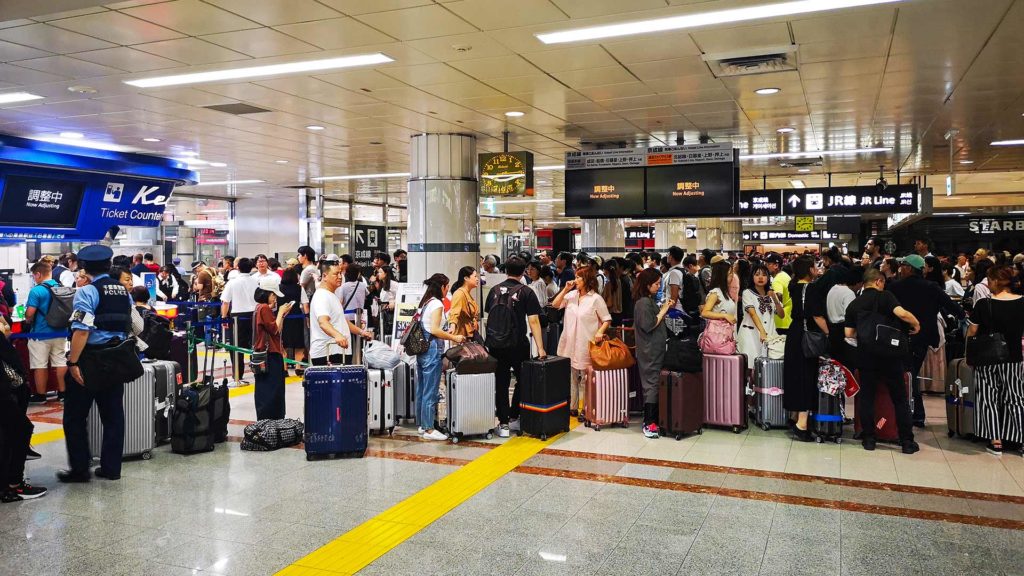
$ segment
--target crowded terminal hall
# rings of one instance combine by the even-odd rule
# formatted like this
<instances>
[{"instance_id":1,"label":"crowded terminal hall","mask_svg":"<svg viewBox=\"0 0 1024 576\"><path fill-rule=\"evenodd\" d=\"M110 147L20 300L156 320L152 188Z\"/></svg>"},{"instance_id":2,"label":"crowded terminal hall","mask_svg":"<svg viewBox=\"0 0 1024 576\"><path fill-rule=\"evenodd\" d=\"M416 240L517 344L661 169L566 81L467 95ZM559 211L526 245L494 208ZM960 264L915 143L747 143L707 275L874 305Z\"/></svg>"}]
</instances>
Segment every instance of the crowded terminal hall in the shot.
<instances>
[{"instance_id":1,"label":"crowded terminal hall","mask_svg":"<svg viewBox=\"0 0 1024 576\"><path fill-rule=\"evenodd\" d=\"M26 576L781 575L791 576L1024 575L1024 58L1024 0L512 0L129 0L0 1L0 574Z\"/></svg>"}]
</instances>

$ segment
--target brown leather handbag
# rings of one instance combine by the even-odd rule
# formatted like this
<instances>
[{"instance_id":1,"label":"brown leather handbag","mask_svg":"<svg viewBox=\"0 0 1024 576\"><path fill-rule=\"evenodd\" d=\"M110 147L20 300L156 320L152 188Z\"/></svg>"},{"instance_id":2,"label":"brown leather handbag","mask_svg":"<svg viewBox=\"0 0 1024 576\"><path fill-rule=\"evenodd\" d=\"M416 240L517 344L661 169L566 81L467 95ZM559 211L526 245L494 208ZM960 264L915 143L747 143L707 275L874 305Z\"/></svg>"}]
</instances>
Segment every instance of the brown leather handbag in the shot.
<instances>
[{"instance_id":1,"label":"brown leather handbag","mask_svg":"<svg viewBox=\"0 0 1024 576\"><path fill-rule=\"evenodd\" d=\"M626 369L631 367L636 363L629 349L623 341L617 338L612 339L607 339L597 343L590 343L589 348L592 363L595 370L609 370Z\"/></svg>"}]
</instances>

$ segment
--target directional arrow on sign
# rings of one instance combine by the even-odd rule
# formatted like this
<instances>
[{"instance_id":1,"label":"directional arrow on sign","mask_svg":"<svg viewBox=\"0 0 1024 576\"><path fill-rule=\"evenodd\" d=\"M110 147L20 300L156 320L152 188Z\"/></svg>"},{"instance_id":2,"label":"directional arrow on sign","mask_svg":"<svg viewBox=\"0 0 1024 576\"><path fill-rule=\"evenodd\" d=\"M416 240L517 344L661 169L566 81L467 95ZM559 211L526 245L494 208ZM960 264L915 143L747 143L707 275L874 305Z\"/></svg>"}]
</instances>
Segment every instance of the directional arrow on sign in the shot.
<instances>
[{"instance_id":1,"label":"directional arrow on sign","mask_svg":"<svg viewBox=\"0 0 1024 576\"><path fill-rule=\"evenodd\" d=\"M365 244L364 234L364 230L356 230L356 234L357 238L356 239L357 243L361 244Z\"/></svg>"},{"instance_id":2,"label":"directional arrow on sign","mask_svg":"<svg viewBox=\"0 0 1024 576\"><path fill-rule=\"evenodd\" d=\"M791 206L795 208L800 202L800 198L796 195L794 193L788 200L788 201L791 205Z\"/></svg>"}]
</instances>

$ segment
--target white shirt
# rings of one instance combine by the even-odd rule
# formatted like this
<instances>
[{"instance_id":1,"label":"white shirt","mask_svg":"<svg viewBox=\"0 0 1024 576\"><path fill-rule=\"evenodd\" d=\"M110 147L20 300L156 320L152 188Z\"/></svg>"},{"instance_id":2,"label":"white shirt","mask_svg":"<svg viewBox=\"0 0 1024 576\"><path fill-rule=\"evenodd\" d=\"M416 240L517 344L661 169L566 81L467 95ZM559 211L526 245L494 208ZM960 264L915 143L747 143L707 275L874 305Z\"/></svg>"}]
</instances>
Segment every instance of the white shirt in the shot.
<instances>
[{"instance_id":1,"label":"white shirt","mask_svg":"<svg viewBox=\"0 0 1024 576\"><path fill-rule=\"evenodd\" d=\"M236 269L233 269L227 273L227 280L229 281L239 276L240 272Z\"/></svg>"},{"instance_id":2,"label":"white shirt","mask_svg":"<svg viewBox=\"0 0 1024 576\"><path fill-rule=\"evenodd\" d=\"M965 291L963 287L956 280L952 279L947 280L945 284L945 290L948 295L952 297L963 297Z\"/></svg>"},{"instance_id":3,"label":"white shirt","mask_svg":"<svg viewBox=\"0 0 1024 576\"><path fill-rule=\"evenodd\" d=\"M225 286L220 301L230 303L230 313L250 313L254 311L256 306L255 297L255 292L258 287L258 281L252 276L239 274L234 278L228 281Z\"/></svg>"},{"instance_id":4,"label":"white shirt","mask_svg":"<svg viewBox=\"0 0 1024 576\"><path fill-rule=\"evenodd\" d=\"M252 277L256 279L258 284L261 279L272 276L277 276L276 272L272 271L268 269L267 274L261 274L256 270L254 269L251 274Z\"/></svg>"},{"instance_id":5,"label":"white shirt","mask_svg":"<svg viewBox=\"0 0 1024 576\"><path fill-rule=\"evenodd\" d=\"M300 300L302 304L308 304L310 301L310 294L316 290L319 282L319 275L317 266L313 264L309 264L301 271L299 282L302 288Z\"/></svg>"},{"instance_id":6,"label":"white shirt","mask_svg":"<svg viewBox=\"0 0 1024 576\"><path fill-rule=\"evenodd\" d=\"M443 302L435 298L433 298L424 305L421 315L421 322L423 329L426 334L429 341L431 341L435 338L430 332L431 328L430 324L433 312L439 308L441 309L441 317L439 327L443 327L446 323L445 314L443 308Z\"/></svg>"},{"instance_id":7,"label":"white shirt","mask_svg":"<svg viewBox=\"0 0 1024 576\"><path fill-rule=\"evenodd\" d=\"M826 305L828 321L834 324L842 324L845 320L846 309L852 301L856 299L856 294L847 285L837 284L830 289L826 298Z\"/></svg>"},{"instance_id":8,"label":"white shirt","mask_svg":"<svg viewBox=\"0 0 1024 576\"><path fill-rule=\"evenodd\" d=\"M356 316L355 311L365 308L365 300L367 293L367 289L366 284L361 280L346 282L334 292L346 311L354 311L351 313L346 313L346 317L350 320L354 321Z\"/></svg>"},{"instance_id":9,"label":"white shirt","mask_svg":"<svg viewBox=\"0 0 1024 576\"><path fill-rule=\"evenodd\" d=\"M65 287L75 287L75 280L77 275L77 271L64 270L58 279L58 283Z\"/></svg>"},{"instance_id":10,"label":"white shirt","mask_svg":"<svg viewBox=\"0 0 1024 576\"><path fill-rule=\"evenodd\" d=\"M681 267L677 266L670 269L667 275L667 281L664 292L665 292L664 296L666 299L671 297L670 286L679 286L678 298L674 307L678 310L684 312L682 303L683 289L683 281L685 277L685 272Z\"/></svg>"},{"instance_id":11,"label":"white shirt","mask_svg":"<svg viewBox=\"0 0 1024 576\"><path fill-rule=\"evenodd\" d=\"M322 288L315 291L310 303L310 358L321 358L340 353L351 354L351 333L340 301L334 292ZM330 324L349 341L349 346L342 350L336 343L333 337L324 332L319 323L319 318L325 316L329 317Z\"/></svg>"}]
</instances>

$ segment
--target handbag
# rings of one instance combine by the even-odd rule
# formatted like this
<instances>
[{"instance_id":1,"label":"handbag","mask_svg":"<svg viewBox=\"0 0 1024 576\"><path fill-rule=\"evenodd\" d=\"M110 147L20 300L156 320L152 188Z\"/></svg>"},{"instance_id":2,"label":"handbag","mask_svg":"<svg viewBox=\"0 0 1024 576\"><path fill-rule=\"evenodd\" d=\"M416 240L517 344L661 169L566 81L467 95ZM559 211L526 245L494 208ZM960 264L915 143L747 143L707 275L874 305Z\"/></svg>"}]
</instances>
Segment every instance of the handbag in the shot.
<instances>
[{"instance_id":1,"label":"handbag","mask_svg":"<svg viewBox=\"0 0 1024 576\"><path fill-rule=\"evenodd\" d=\"M767 358L774 360L782 360L785 356L786 335L776 335L776 336L769 338L766 343L767 351Z\"/></svg>"},{"instance_id":2,"label":"handbag","mask_svg":"<svg viewBox=\"0 0 1024 576\"><path fill-rule=\"evenodd\" d=\"M722 319L709 319L705 328L698 338L698 344L701 350L704 354L727 355L735 354L736 350L735 331L732 324Z\"/></svg>"},{"instance_id":3,"label":"handbag","mask_svg":"<svg viewBox=\"0 0 1024 576\"><path fill-rule=\"evenodd\" d=\"M630 368L636 363L629 349L624 342L617 338L603 340L596 343L591 342L589 345L589 351L594 370L613 370Z\"/></svg>"},{"instance_id":4,"label":"handbag","mask_svg":"<svg viewBox=\"0 0 1024 576\"><path fill-rule=\"evenodd\" d=\"M807 319L808 314L806 310L806 294L809 288L810 284L805 284L802 293L802 306L804 317L804 330L801 345L804 357L809 359L811 358L828 357L829 340L828 335L821 332L810 331Z\"/></svg>"},{"instance_id":5,"label":"handbag","mask_svg":"<svg viewBox=\"0 0 1024 576\"><path fill-rule=\"evenodd\" d=\"M253 353L249 356L249 365L254 375L264 375L267 371L267 366L269 351L269 341L268 339L264 350L260 351L255 350L255 345ZM258 335L260 327L257 321L258 313L258 308L257 312L253 314L253 320L252 335ZM266 337L269 339L269 333ZM257 339L254 337L254 341Z\"/></svg>"},{"instance_id":6,"label":"handbag","mask_svg":"<svg viewBox=\"0 0 1024 576\"><path fill-rule=\"evenodd\" d=\"M87 388L95 392L104 391L112 385L125 384L141 377L145 373L142 365L134 338L129 338L121 341L116 340L106 347L100 348L87 348L80 358L79 362Z\"/></svg>"},{"instance_id":7,"label":"handbag","mask_svg":"<svg viewBox=\"0 0 1024 576\"><path fill-rule=\"evenodd\" d=\"M985 332L968 338L966 345L966 361L971 367L996 365L1009 362L1009 349L1004 334L996 332ZM983 300L988 304L988 317L992 319L992 311L991 298Z\"/></svg>"},{"instance_id":8,"label":"handbag","mask_svg":"<svg viewBox=\"0 0 1024 576\"><path fill-rule=\"evenodd\" d=\"M702 373L702 366L703 354L696 338L689 337L681 338L670 336L667 340L663 368L669 371L680 373Z\"/></svg>"},{"instance_id":9,"label":"handbag","mask_svg":"<svg viewBox=\"0 0 1024 576\"><path fill-rule=\"evenodd\" d=\"M427 339L420 320L422 315L417 311L403 333L400 339L400 343L403 347L405 353L411 356L417 356L423 354L429 349L430 343Z\"/></svg>"},{"instance_id":10,"label":"handbag","mask_svg":"<svg viewBox=\"0 0 1024 576\"><path fill-rule=\"evenodd\" d=\"M487 374L496 372L497 360L490 355L482 344L472 340L450 347L443 356L454 366L457 374L467 375L474 374Z\"/></svg>"}]
</instances>

